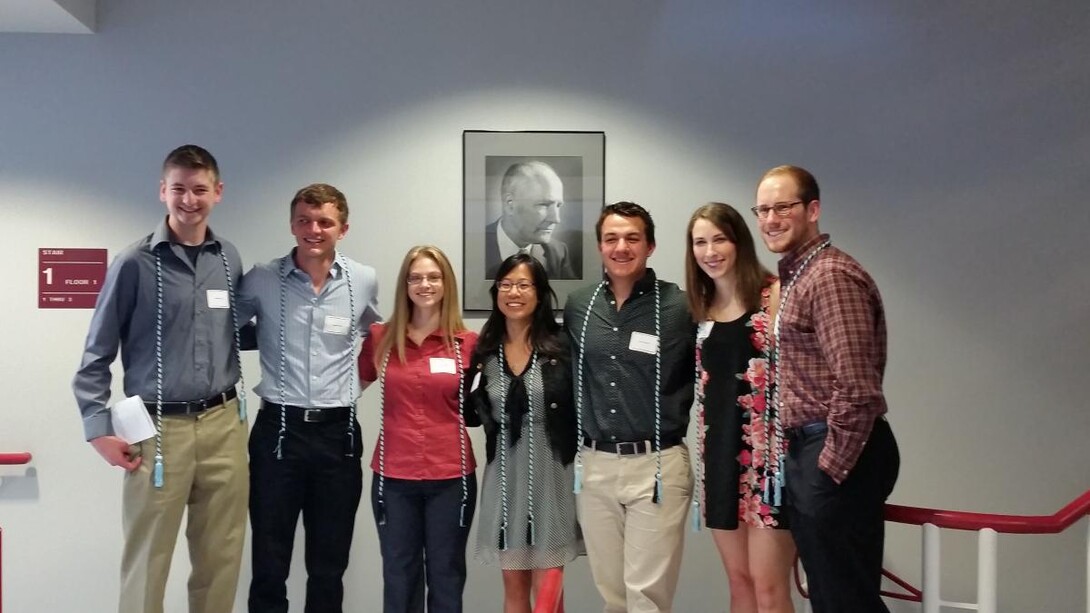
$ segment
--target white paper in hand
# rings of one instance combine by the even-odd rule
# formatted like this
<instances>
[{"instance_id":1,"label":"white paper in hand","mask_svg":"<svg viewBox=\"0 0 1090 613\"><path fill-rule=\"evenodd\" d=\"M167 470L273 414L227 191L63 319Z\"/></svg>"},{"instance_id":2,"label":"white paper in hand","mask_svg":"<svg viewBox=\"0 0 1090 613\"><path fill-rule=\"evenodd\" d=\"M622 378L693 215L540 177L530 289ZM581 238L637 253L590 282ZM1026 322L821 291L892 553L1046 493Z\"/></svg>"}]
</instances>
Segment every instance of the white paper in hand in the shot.
<instances>
[{"instance_id":1,"label":"white paper in hand","mask_svg":"<svg viewBox=\"0 0 1090 613\"><path fill-rule=\"evenodd\" d=\"M116 403L110 408L112 425L116 435L130 444L135 444L155 436L156 432L153 422L140 396L132 396Z\"/></svg>"}]
</instances>

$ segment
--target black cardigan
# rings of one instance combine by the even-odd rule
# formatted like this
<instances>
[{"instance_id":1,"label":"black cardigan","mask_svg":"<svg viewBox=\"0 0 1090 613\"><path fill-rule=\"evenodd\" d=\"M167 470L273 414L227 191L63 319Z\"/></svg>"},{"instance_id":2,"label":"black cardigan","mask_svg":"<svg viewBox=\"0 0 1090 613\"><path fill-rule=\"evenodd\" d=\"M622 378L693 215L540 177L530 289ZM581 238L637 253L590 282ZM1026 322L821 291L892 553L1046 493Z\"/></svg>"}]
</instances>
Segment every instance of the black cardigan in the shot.
<instances>
[{"instance_id":1,"label":"black cardigan","mask_svg":"<svg viewBox=\"0 0 1090 613\"><path fill-rule=\"evenodd\" d=\"M571 362L569 344L562 333L559 338L562 350L559 354L539 357L544 387L544 399L548 437L555 456L566 466L573 461L576 451L577 438ZM467 426L483 426L486 434L486 456L489 463L494 460L499 429L498 424L492 417L492 405L487 393L487 379L483 372L483 364L487 359L497 356L497 353L482 354L474 353L465 381L464 417ZM479 373L481 378L474 390L473 383Z\"/></svg>"}]
</instances>

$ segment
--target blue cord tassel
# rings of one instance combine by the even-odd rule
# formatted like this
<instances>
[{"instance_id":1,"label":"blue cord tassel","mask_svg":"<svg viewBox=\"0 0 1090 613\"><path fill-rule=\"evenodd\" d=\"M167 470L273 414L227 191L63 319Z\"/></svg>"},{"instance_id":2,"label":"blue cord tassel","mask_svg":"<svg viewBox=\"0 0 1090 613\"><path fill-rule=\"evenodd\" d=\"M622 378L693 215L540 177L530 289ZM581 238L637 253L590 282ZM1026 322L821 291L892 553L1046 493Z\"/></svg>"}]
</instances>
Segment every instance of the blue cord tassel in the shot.
<instances>
[{"instance_id":1,"label":"blue cord tassel","mask_svg":"<svg viewBox=\"0 0 1090 613\"><path fill-rule=\"evenodd\" d=\"M773 477L766 474L764 479L762 497L762 501L767 504L771 504L772 500L770 494L770 483L773 479Z\"/></svg>"},{"instance_id":2,"label":"blue cord tassel","mask_svg":"<svg viewBox=\"0 0 1090 613\"><path fill-rule=\"evenodd\" d=\"M463 500L460 506L459 521L459 526L463 528L467 527L465 521L466 502Z\"/></svg>"},{"instance_id":3,"label":"blue cord tassel","mask_svg":"<svg viewBox=\"0 0 1090 613\"><path fill-rule=\"evenodd\" d=\"M691 514L690 512L691 528L692 532L699 532L701 529L700 504L695 499L691 504Z\"/></svg>"},{"instance_id":4,"label":"blue cord tassel","mask_svg":"<svg viewBox=\"0 0 1090 613\"><path fill-rule=\"evenodd\" d=\"M781 498L782 486L778 477L774 486L774 507L781 507Z\"/></svg>"},{"instance_id":5,"label":"blue cord tassel","mask_svg":"<svg viewBox=\"0 0 1090 613\"><path fill-rule=\"evenodd\" d=\"M384 502L383 500L379 500L377 504L377 514L378 516L377 521L378 525L382 526L386 525L386 516Z\"/></svg>"},{"instance_id":6,"label":"blue cord tassel","mask_svg":"<svg viewBox=\"0 0 1090 613\"><path fill-rule=\"evenodd\" d=\"M247 406L245 397L239 397L238 400L238 412L240 421L246 421L247 417Z\"/></svg>"},{"instance_id":7,"label":"blue cord tassel","mask_svg":"<svg viewBox=\"0 0 1090 613\"><path fill-rule=\"evenodd\" d=\"M583 473L583 466L580 462L576 462L574 468L574 483L573 494L580 494L582 489Z\"/></svg>"},{"instance_id":8,"label":"blue cord tassel","mask_svg":"<svg viewBox=\"0 0 1090 613\"><path fill-rule=\"evenodd\" d=\"M661 503L662 497L662 482L661 475L656 475L655 480L655 485L653 501L656 505L657 504Z\"/></svg>"},{"instance_id":9,"label":"blue cord tassel","mask_svg":"<svg viewBox=\"0 0 1090 613\"><path fill-rule=\"evenodd\" d=\"M503 524L500 529L499 538L499 548L502 552L507 550L507 525Z\"/></svg>"},{"instance_id":10,"label":"blue cord tassel","mask_svg":"<svg viewBox=\"0 0 1090 613\"><path fill-rule=\"evenodd\" d=\"M277 443L275 449L275 453L278 460L282 460L282 447L284 435L283 430L279 433Z\"/></svg>"},{"instance_id":11,"label":"blue cord tassel","mask_svg":"<svg viewBox=\"0 0 1090 613\"><path fill-rule=\"evenodd\" d=\"M163 455L156 455L153 470L153 483L155 488L162 488L164 483L164 478Z\"/></svg>"},{"instance_id":12,"label":"blue cord tassel","mask_svg":"<svg viewBox=\"0 0 1090 613\"><path fill-rule=\"evenodd\" d=\"M531 546L535 546L535 531L533 518L532 517L528 519L527 530L527 535L526 542Z\"/></svg>"}]
</instances>

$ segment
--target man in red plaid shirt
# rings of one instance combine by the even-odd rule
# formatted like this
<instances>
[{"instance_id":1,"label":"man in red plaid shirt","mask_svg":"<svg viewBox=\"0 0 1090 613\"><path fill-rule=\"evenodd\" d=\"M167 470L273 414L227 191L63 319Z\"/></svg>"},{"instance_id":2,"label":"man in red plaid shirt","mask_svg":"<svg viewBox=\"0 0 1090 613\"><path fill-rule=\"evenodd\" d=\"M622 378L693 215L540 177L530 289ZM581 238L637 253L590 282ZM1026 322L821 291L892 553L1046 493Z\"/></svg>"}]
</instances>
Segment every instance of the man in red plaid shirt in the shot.
<instances>
[{"instance_id":1,"label":"man in red plaid shirt","mask_svg":"<svg viewBox=\"0 0 1090 613\"><path fill-rule=\"evenodd\" d=\"M882 388L886 356L886 330L882 300L873 280L855 259L831 245L829 235L818 232L821 204L818 183L808 171L794 166L781 166L767 171L757 187L755 213L765 246L782 256L778 267L782 285L780 303L773 330L776 341L772 401L779 409L788 444L784 470L791 529L807 574L814 613L889 613L880 596L884 525L884 503L894 487L899 468L899 451L886 417L887 407Z\"/></svg>"}]
</instances>

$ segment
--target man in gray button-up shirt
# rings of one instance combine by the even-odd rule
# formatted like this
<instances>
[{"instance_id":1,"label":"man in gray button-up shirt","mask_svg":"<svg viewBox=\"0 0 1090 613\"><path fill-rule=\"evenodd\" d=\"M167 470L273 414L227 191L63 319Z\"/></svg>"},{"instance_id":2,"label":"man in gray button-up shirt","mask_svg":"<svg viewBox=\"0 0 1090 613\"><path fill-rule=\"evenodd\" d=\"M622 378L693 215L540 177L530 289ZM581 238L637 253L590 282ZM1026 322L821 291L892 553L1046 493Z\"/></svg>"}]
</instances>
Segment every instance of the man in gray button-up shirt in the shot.
<instances>
[{"instance_id":1,"label":"man in gray button-up shirt","mask_svg":"<svg viewBox=\"0 0 1090 613\"><path fill-rule=\"evenodd\" d=\"M564 322L575 352L574 369L578 387L583 443L576 465L579 514L594 580L606 604L606 613L670 611L681 561L686 513L690 502L693 483L687 449L683 442L693 397L695 330L683 292L674 284L658 280L646 264L655 247L654 224L645 208L623 201L603 208L596 229L606 280L570 294L564 312Z\"/></svg>"},{"instance_id":2,"label":"man in gray button-up shirt","mask_svg":"<svg viewBox=\"0 0 1090 613\"><path fill-rule=\"evenodd\" d=\"M81 365L72 383L87 439L108 463L125 468L123 503L124 550L122 556L120 609L121 613L161 613L167 575L183 511L188 508L189 549L193 569L188 584L191 613L220 613L233 607L245 530L248 483L245 442L247 428L235 397L240 365L234 343L232 284L240 281L242 265L235 247L208 228L208 216L221 197L223 188L215 159L203 148L187 144L169 153L164 163L159 195L169 214L156 230L122 251L110 265L92 318ZM147 405L157 428L156 437L131 445L114 434L109 406L111 365L120 347L126 396L139 395Z\"/></svg>"}]
</instances>

